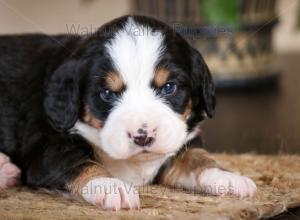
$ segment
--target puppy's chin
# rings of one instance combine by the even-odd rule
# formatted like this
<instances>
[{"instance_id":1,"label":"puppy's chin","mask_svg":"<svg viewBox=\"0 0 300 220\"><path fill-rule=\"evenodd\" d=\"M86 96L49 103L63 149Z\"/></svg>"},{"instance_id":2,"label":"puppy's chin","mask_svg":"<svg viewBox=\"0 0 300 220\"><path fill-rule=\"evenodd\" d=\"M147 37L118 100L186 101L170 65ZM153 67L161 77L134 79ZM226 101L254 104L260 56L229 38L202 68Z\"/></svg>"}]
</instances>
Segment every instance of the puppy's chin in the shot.
<instances>
[{"instance_id":1,"label":"puppy's chin","mask_svg":"<svg viewBox=\"0 0 300 220\"><path fill-rule=\"evenodd\" d=\"M128 158L129 160L134 161L140 162L151 161L157 160L163 158L169 157L175 154L175 152L167 153L158 153L145 150L135 154Z\"/></svg>"}]
</instances>

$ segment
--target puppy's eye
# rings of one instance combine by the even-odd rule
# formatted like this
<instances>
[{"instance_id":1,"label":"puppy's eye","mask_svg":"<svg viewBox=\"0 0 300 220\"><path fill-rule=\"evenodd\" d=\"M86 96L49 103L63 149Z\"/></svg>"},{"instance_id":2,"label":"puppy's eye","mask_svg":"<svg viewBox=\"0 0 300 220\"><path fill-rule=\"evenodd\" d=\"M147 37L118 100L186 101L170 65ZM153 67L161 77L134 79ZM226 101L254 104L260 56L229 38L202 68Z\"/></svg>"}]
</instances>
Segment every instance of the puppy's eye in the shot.
<instances>
[{"instance_id":1,"label":"puppy's eye","mask_svg":"<svg viewBox=\"0 0 300 220\"><path fill-rule=\"evenodd\" d=\"M163 95L171 95L175 93L176 89L177 88L175 83L173 82L168 82L161 88L160 93Z\"/></svg>"},{"instance_id":2,"label":"puppy's eye","mask_svg":"<svg viewBox=\"0 0 300 220\"><path fill-rule=\"evenodd\" d=\"M104 89L100 91L100 97L102 100L106 102L110 102L114 100L117 96L117 94L115 92L111 91L108 89Z\"/></svg>"}]
</instances>

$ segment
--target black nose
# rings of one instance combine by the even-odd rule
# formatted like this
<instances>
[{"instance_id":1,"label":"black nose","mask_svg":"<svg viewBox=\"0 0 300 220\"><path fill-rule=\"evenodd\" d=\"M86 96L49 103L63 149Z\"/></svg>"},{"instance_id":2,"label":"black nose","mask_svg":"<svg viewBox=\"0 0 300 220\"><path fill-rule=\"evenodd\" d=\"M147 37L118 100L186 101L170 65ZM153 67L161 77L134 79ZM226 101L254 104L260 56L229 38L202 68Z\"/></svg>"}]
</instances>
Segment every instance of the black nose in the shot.
<instances>
[{"instance_id":1,"label":"black nose","mask_svg":"<svg viewBox=\"0 0 300 220\"><path fill-rule=\"evenodd\" d=\"M134 143L142 147L146 146L150 146L153 143L154 139L153 137L149 137L145 135L141 135L143 136L135 136L134 139Z\"/></svg>"}]
</instances>

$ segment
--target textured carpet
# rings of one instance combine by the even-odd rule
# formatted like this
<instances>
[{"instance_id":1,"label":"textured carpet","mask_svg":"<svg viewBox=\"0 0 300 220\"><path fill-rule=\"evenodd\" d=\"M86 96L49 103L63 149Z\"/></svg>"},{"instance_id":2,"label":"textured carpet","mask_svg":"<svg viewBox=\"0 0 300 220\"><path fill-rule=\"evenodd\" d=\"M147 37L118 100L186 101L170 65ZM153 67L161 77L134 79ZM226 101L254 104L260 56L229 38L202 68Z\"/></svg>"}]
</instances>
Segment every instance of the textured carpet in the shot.
<instances>
[{"instance_id":1,"label":"textured carpet","mask_svg":"<svg viewBox=\"0 0 300 220\"><path fill-rule=\"evenodd\" d=\"M17 188L0 191L0 220L13 219L54 219L58 220L63 219L127 219L196 219L253 219L266 218L278 215L288 209L300 206L300 156L293 155L263 156L249 154L235 155L218 154L213 156L227 168L248 176L255 180L258 187L258 192L254 198L241 199L229 196L221 197L209 196L187 192L156 186L148 186L140 189L142 204L141 210L124 210L116 212L101 211L94 207L83 202L76 202L58 195L51 195L41 191L36 191L25 188Z\"/></svg>"}]
</instances>

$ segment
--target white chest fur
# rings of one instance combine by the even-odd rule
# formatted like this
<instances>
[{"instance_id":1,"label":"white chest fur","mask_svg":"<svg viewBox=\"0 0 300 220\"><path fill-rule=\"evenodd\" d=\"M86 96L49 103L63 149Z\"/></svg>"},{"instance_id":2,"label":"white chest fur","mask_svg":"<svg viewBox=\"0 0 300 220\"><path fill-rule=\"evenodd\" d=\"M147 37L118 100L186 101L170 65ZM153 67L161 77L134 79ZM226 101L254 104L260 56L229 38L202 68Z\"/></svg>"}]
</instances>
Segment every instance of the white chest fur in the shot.
<instances>
[{"instance_id":1,"label":"white chest fur","mask_svg":"<svg viewBox=\"0 0 300 220\"><path fill-rule=\"evenodd\" d=\"M163 157L154 160L144 161L121 160L119 160L105 159L104 162L105 166L111 174L115 177L119 178L128 183L137 186L139 186L147 184L152 181L162 164L166 161L167 157Z\"/></svg>"}]
</instances>

